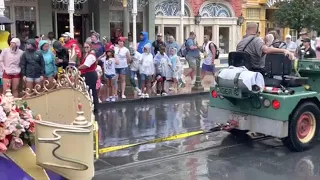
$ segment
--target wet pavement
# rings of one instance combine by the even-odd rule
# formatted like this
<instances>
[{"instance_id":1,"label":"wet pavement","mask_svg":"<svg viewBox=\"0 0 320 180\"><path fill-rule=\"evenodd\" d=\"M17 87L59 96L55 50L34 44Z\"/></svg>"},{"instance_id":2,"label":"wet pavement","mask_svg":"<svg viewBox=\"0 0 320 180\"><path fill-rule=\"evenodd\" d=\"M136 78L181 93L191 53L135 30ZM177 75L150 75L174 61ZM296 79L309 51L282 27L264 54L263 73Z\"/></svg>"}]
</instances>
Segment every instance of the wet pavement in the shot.
<instances>
[{"instance_id":1,"label":"wet pavement","mask_svg":"<svg viewBox=\"0 0 320 180\"><path fill-rule=\"evenodd\" d=\"M140 164L140 166L132 166L98 175L93 179L100 180L107 178L111 180L139 179L150 180L210 180L283 180L315 180L319 179L319 160L320 162L319 154L320 146L318 146L312 150L304 153L290 153L285 147L271 148L250 146L246 144L240 144L235 146L218 149L214 149L196 153L190 154L180 157L170 159L166 159L162 161L149 164ZM257 143L253 146L260 146L261 144Z\"/></svg>"},{"instance_id":2,"label":"wet pavement","mask_svg":"<svg viewBox=\"0 0 320 180\"><path fill-rule=\"evenodd\" d=\"M276 138L259 138L253 139L248 136L240 138L236 138L225 132L216 132L203 135L199 135L177 140L138 146L126 149L103 154L95 165L96 171L94 179L101 180L107 179L112 180L147 179L158 180L203 180L220 180L224 179L233 180L270 180L271 177L274 180L314 180L319 179L320 167L319 165L320 159L319 153L320 145L309 151L302 153L295 153L289 152ZM180 99L176 99L156 100L145 103L121 105L116 103L114 107L102 109L97 117L99 124L100 148L106 147L147 141L161 137L166 137L175 134L210 129L213 125L207 118L207 107L209 102L206 95Z\"/></svg>"},{"instance_id":3,"label":"wet pavement","mask_svg":"<svg viewBox=\"0 0 320 180\"><path fill-rule=\"evenodd\" d=\"M210 129L213 125L207 119L207 106L209 101L207 99L208 95L202 95L189 98L184 98L184 100L172 99L149 101L145 103L136 104L136 103L122 105L117 103L112 107L108 107L100 110L99 114L96 118L99 124L99 140L100 148L142 142L181 133L196 131L203 129ZM178 140L144 145L108 153L101 155L99 160L96 166L96 170L104 169L129 163L152 159L183 152L186 144L191 144L198 145L208 140L203 136L197 136L186 139L180 139Z\"/></svg>"}]
</instances>

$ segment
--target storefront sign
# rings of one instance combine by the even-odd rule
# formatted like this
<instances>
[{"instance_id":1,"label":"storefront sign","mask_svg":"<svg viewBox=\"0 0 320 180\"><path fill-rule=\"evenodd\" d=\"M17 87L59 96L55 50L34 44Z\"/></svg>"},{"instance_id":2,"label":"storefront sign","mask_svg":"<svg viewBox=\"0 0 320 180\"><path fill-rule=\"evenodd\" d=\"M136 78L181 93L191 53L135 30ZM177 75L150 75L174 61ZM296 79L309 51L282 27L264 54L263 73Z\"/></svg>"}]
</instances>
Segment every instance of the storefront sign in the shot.
<instances>
[{"instance_id":1,"label":"storefront sign","mask_svg":"<svg viewBox=\"0 0 320 180\"><path fill-rule=\"evenodd\" d=\"M266 3L269 8L275 5L276 3L286 1L290 1L288 0L267 0L267 2Z\"/></svg>"}]
</instances>

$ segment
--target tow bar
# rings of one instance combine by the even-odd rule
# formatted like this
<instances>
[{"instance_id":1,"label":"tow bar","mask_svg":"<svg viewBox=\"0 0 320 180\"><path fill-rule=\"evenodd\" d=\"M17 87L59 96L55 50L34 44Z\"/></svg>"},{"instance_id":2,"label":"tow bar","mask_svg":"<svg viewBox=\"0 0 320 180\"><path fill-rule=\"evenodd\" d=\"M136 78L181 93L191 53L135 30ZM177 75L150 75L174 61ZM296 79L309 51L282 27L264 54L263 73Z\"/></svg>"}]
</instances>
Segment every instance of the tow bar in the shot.
<instances>
[{"instance_id":1,"label":"tow bar","mask_svg":"<svg viewBox=\"0 0 320 180\"><path fill-rule=\"evenodd\" d=\"M170 136L161 138L159 138L152 140L138 143L132 144L123 145L108 147L100 149L98 150L99 154L102 154L114 151L125 149L132 147L137 146L148 144L157 143L166 141L170 141L184 138L191 137L197 135L202 135L215 132L222 131L230 131L233 127L237 127L230 124L233 124L231 123L228 123L224 124L215 124L215 126L207 131L198 131L183 133Z\"/></svg>"},{"instance_id":2,"label":"tow bar","mask_svg":"<svg viewBox=\"0 0 320 180\"><path fill-rule=\"evenodd\" d=\"M211 128L208 133L216 132L221 131L229 131L235 127L231 125L233 123L219 124L218 123L214 126L216 127Z\"/></svg>"}]
</instances>

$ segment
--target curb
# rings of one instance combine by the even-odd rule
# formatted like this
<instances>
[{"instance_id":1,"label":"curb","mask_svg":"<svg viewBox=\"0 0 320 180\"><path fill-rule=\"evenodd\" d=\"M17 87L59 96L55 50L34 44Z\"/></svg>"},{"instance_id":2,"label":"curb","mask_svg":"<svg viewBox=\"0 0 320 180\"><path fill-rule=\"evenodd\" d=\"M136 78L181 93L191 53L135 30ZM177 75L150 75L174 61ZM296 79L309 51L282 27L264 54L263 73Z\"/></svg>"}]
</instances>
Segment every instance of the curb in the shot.
<instances>
[{"instance_id":1,"label":"curb","mask_svg":"<svg viewBox=\"0 0 320 180\"><path fill-rule=\"evenodd\" d=\"M209 91L202 91L200 92L184 93L180 94L164 96L152 96L149 98L140 98L124 100L121 100L113 102L104 102L99 104L98 107L98 108L112 106L116 105L120 105L134 103L144 102L148 102L156 100L165 100L178 98L185 97L191 97L199 95L208 95L209 93Z\"/></svg>"}]
</instances>

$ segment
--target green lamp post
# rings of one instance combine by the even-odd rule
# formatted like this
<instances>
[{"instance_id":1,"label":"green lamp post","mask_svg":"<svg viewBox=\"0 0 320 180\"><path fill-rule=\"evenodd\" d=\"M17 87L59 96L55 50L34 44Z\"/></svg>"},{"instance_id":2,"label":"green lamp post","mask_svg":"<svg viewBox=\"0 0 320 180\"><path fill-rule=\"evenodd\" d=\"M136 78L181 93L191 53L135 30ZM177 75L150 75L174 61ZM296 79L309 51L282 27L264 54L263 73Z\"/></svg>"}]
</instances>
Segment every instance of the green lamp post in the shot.
<instances>
[{"instance_id":1,"label":"green lamp post","mask_svg":"<svg viewBox=\"0 0 320 180\"><path fill-rule=\"evenodd\" d=\"M201 71L200 69L201 57L199 56L196 62L196 80L194 86L192 88L193 91L202 91L205 89L202 86L201 82L200 71ZM199 25L201 21L201 15L198 13L195 17L195 24L199 26Z\"/></svg>"}]
</instances>

